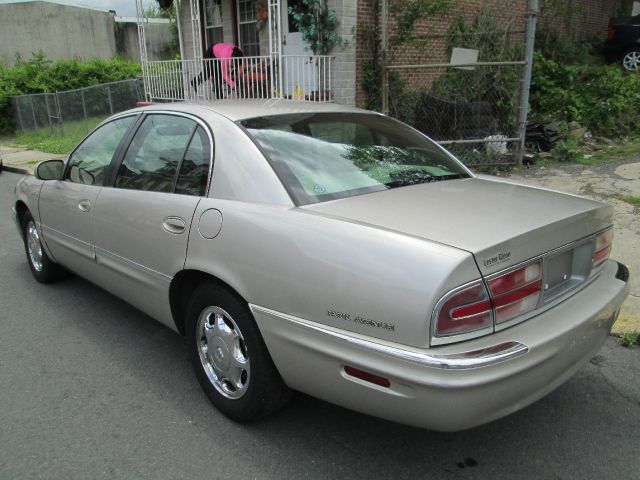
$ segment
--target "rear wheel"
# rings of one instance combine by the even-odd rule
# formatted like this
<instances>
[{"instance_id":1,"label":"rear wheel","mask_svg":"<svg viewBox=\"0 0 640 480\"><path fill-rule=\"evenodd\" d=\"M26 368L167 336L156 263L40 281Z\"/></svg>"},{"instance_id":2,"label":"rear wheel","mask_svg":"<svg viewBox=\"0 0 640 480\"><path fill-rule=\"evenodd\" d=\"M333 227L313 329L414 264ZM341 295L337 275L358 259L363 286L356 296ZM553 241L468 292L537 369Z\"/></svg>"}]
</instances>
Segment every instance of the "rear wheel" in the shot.
<instances>
[{"instance_id":1,"label":"rear wheel","mask_svg":"<svg viewBox=\"0 0 640 480\"><path fill-rule=\"evenodd\" d=\"M202 285L195 290L189 303L187 315L187 334L191 360L198 381L213 404L226 416L237 421L250 421L269 414L281 407L290 397L290 391L283 382L269 354L248 306L231 292L212 283Z\"/></svg>"},{"instance_id":2,"label":"rear wheel","mask_svg":"<svg viewBox=\"0 0 640 480\"><path fill-rule=\"evenodd\" d=\"M625 70L630 71L640 71L640 48L632 48L625 53L622 59L622 65Z\"/></svg>"},{"instance_id":3,"label":"rear wheel","mask_svg":"<svg viewBox=\"0 0 640 480\"><path fill-rule=\"evenodd\" d=\"M22 218L22 226L24 234L25 251L28 263L32 273L36 280L42 283L49 283L58 280L66 275L66 271L50 259L43 247L38 229L31 214L27 210Z\"/></svg>"}]
</instances>

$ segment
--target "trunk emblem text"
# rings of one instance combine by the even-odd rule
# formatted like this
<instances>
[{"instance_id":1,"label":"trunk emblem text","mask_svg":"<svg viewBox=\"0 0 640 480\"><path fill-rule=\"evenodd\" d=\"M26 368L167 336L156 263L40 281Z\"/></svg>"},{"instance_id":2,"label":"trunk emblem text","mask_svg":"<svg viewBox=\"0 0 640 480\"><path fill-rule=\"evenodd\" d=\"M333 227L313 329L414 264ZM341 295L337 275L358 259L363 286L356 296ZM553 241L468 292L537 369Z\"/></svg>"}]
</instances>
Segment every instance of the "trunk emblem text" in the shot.
<instances>
[{"instance_id":1,"label":"trunk emblem text","mask_svg":"<svg viewBox=\"0 0 640 480\"><path fill-rule=\"evenodd\" d=\"M485 260L483 260L483 263L484 267L489 267L509 260L511 256L511 252L509 251L505 251L507 252L502 252L489 258Z\"/></svg>"}]
</instances>

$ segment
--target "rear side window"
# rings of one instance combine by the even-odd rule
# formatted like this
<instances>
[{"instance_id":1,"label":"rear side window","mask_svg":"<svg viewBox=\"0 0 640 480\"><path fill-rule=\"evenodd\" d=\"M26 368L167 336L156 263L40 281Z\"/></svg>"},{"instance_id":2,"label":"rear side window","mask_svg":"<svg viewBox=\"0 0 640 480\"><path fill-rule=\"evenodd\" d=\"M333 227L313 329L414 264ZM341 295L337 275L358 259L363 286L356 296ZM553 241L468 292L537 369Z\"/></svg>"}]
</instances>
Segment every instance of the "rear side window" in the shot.
<instances>
[{"instance_id":1,"label":"rear side window","mask_svg":"<svg viewBox=\"0 0 640 480\"><path fill-rule=\"evenodd\" d=\"M184 117L170 115L154 114L147 116L132 139L118 172L115 184L116 188L122 188L161 192L173 192L176 176L193 135L198 125L195 121Z\"/></svg>"},{"instance_id":2,"label":"rear side window","mask_svg":"<svg viewBox=\"0 0 640 480\"><path fill-rule=\"evenodd\" d=\"M205 195L209 169L209 160L211 156L211 147L208 135L201 126L198 126L191 140L181 164L175 190L175 193L182 194L201 196Z\"/></svg>"},{"instance_id":3,"label":"rear side window","mask_svg":"<svg viewBox=\"0 0 640 480\"><path fill-rule=\"evenodd\" d=\"M76 183L80 183L92 185L102 185L108 168L121 141L136 116L129 116L114 120L100 127L87 137L81 145L74 151L69 160L69 166L66 180Z\"/></svg>"}]
</instances>

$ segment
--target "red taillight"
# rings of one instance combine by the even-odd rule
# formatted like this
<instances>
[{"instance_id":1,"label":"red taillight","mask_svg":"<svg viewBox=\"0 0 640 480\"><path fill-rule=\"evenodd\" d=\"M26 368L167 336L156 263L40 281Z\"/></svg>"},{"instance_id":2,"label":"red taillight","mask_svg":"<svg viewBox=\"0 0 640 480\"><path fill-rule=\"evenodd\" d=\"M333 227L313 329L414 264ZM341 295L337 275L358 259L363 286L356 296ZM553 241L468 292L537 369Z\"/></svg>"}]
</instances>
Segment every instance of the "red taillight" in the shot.
<instances>
[{"instance_id":1,"label":"red taillight","mask_svg":"<svg viewBox=\"0 0 640 480\"><path fill-rule=\"evenodd\" d=\"M610 19L608 26L608 33L607 35L608 41L613 41L615 35L615 31L612 23Z\"/></svg>"},{"instance_id":2,"label":"red taillight","mask_svg":"<svg viewBox=\"0 0 640 480\"><path fill-rule=\"evenodd\" d=\"M513 271L487 281L495 310L495 318L496 324L502 323L535 309L538 303L542 286L542 261L538 260Z\"/></svg>"},{"instance_id":3,"label":"red taillight","mask_svg":"<svg viewBox=\"0 0 640 480\"><path fill-rule=\"evenodd\" d=\"M502 327L504 323L522 316L535 310L540 303L543 293L543 259L539 258L515 269L488 277L485 281L479 280L449 292L439 301L432 320L434 326L433 330L432 345L438 345L480 336ZM601 265L608 259L612 248L613 236L613 229L609 228L595 236L595 245L592 258L592 269ZM575 248L573 252L583 252L587 254L594 241L592 236ZM545 282L553 282L558 273L552 264ZM562 292L572 288L569 283ZM579 266L577 274L585 269ZM553 260L557 257L553 256L549 260ZM566 272L563 280L567 280ZM462 338L454 338L464 334Z\"/></svg>"},{"instance_id":4,"label":"red taillight","mask_svg":"<svg viewBox=\"0 0 640 480\"><path fill-rule=\"evenodd\" d=\"M597 267L607 260L611 251L613 239L613 229L609 229L599 234L596 238L596 243L595 250L593 255L592 260L593 267Z\"/></svg>"},{"instance_id":5,"label":"red taillight","mask_svg":"<svg viewBox=\"0 0 640 480\"><path fill-rule=\"evenodd\" d=\"M491 303L485 287L482 282L477 282L465 288L454 292L444 299L440 307L435 328L435 336L444 336L471 332L492 326L492 318Z\"/></svg>"},{"instance_id":6,"label":"red taillight","mask_svg":"<svg viewBox=\"0 0 640 480\"><path fill-rule=\"evenodd\" d=\"M542 288L542 260L537 260L518 269L491 279L487 281L488 291L483 282L479 281L449 294L442 300L438 310L434 332L436 337L441 337L476 332L493 326L494 319L496 324L502 323L533 310L537 307Z\"/></svg>"}]
</instances>

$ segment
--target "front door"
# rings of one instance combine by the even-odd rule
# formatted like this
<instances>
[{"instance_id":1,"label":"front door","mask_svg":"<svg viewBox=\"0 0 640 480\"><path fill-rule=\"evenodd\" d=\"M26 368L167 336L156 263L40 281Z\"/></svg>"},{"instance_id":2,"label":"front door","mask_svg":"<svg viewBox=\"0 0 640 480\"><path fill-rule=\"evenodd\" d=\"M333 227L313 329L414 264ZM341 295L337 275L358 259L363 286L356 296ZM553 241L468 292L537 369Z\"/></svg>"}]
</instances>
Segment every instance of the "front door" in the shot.
<instances>
[{"instance_id":1,"label":"front door","mask_svg":"<svg viewBox=\"0 0 640 480\"><path fill-rule=\"evenodd\" d=\"M93 211L106 179L109 175L109 166L126 132L137 116L131 115L111 121L98 128L81 143L71 154L62 180L44 182L39 199L39 209L43 239L55 261L90 279L95 272L94 237L92 230L92 219Z\"/></svg>"},{"instance_id":2,"label":"front door","mask_svg":"<svg viewBox=\"0 0 640 480\"><path fill-rule=\"evenodd\" d=\"M103 189L98 200L93 219L96 259L100 269L103 286L167 325L174 327L169 308L169 287L173 276L184 268L188 239L193 215L198 203L205 192L211 164L211 138L203 126L190 117L166 114L148 114L142 121L118 167L114 185Z\"/></svg>"},{"instance_id":3,"label":"front door","mask_svg":"<svg viewBox=\"0 0 640 480\"><path fill-rule=\"evenodd\" d=\"M304 99L317 89L317 72L313 52L309 49L303 39L302 33L298 29L289 8L295 11L306 11L307 8L302 0L281 0L281 16L283 63L283 84L282 89L284 94L295 99Z\"/></svg>"}]
</instances>

